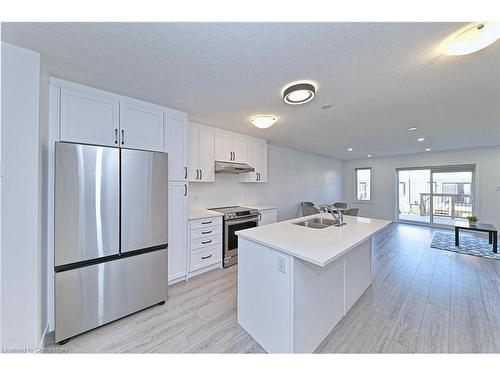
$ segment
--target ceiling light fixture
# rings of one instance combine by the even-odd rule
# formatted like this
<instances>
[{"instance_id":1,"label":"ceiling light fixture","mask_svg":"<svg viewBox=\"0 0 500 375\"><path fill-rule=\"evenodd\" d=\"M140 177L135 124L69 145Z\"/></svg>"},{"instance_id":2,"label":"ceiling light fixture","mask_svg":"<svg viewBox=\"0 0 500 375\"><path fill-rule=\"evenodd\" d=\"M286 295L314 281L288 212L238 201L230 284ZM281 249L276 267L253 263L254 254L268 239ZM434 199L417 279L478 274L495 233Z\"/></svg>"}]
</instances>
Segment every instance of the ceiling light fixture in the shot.
<instances>
[{"instance_id":1,"label":"ceiling light fixture","mask_svg":"<svg viewBox=\"0 0 500 375\"><path fill-rule=\"evenodd\" d=\"M420 142L424 141L426 139L424 138L418 138L417 141Z\"/></svg>"},{"instance_id":2,"label":"ceiling light fixture","mask_svg":"<svg viewBox=\"0 0 500 375\"><path fill-rule=\"evenodd\" d=\"M489 23L476 23L470 24L459 30L446 39L443 43L442 49L444 53L449 56L454 56L470 54L480 50L494 43L498 39L500 38L500 23L487 22Z\"/></svg>"},{"instance_id":3,"label":"ceiling light fixture","mask_svg":"<svg viewBox=\"0 0 500 375\"><path fill-rule=\"evenodd\" d=\"M253 117L250 120L251 123L258 128L263 129L271 127L277 120L277 116L273 115L257 115Z\"/></svg>"},{"instance_id":4,"label":"ceiling light fixture","mask_svg":"<svg viewBox=\"0 0 500 375\"><path fill-rule=\"evenodd\" d=\"M353 151L353 148L348 148L348 151Z\"/></svg>"},{"instance_id":5,"label":"ceiling light fixture","mask_svg":"<svg viewBox=\"0 0 500 375\"><path fill-rule=\"evenodd\" d=\"M416 127L411 127L407 129L409 130L407 131L415 131L419 129Z\"/></svg>"},{"instance_id":6,"label":"ceiling light fixture","mask_svg":"<svg viewBox=\"0 0 500 375\"><path fill-rule=\"evenodd\" d=\"M310 101L314 98L316 91L316 85L310 82L296 82L288 85L283 91L283 99L287 104L296 105L302 104L306 103Z\"/></svg>"},{"instance_id":7,"label":"ceiling light fixture","mask_svg":"<svg viewBox=\"0 0 500 375\"><path fill-rule=\"evenodd\" d=\"M367 157L370 158L373 156L370 154L368 154Z\"/></svg>"},{"instance_id":8,"label":"ceiling light fixture","mask_svg":"<svg viewBox=\"0 0 500 375\"><path fill-rule=\"evenodd\" d=\"M431 148L426 148L425 151L431 151Z\"/></svg>"}]
</instances>

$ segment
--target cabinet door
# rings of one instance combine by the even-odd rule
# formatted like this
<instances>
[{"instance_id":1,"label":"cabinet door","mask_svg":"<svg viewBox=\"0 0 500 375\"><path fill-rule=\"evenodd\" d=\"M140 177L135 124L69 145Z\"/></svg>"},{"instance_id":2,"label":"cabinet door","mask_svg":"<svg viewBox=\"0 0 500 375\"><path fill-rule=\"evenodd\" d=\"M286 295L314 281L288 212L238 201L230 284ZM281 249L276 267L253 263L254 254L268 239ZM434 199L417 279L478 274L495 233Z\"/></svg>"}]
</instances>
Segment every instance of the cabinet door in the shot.
<instances>
[{"instance_id":1,"label":"cabinet door","mask_svg":"<svg viewBox=\"0 0 500 375\"><path fill-rule=\"evenodd\" d=\"M260 211L260 220L258 224L260 226L269 224L274 223L277 221L277 210L275 209L269 209L271 210Z\"/></svg>"},{"instance_id":2,"label":"cabinet door","mask_svg":"<svg viewBox=\"0 0 500 375\"><path fill-rule=\"evenodd\" d=\"M215 182L214 150L214 130L207 127L203 127L199 127L198 134L198 166L201 171L201 180L205 182Z\"/></svg>"},{"instance_id":3,"label":"cabinet door","mask_svg":"<svg viewBox=\"0 0 500 375\"><path fill-rule=\"evenodd\" d=\"M198 181L199 175L198 167L199 155L199 129L197 125L190 123L188 131L188 160L187 164L188 172L188 181Z\"/></svg>"},{"instance_id":4,"label":"cabinet door","mask_svg":"<svg viewBox=\"0 0 500 375\"><path fill-rule=\"evenodd\" d=\"M220 161L233 161L233 152L232 145L233 137L231 133L222 131L215 131L214 139L215 149L215 160Z\"/></svg>"},{"instance_id":5,"label":"cabinet door","mask_svg":"<svg viewBox=\"0 0 500 375\"><path fill-rule=\"evenodd\" d=\"M187 120L169 116L167 112L165 118L167 137L167 149L169 161L168 165L169 165L168 175L169 181L186 181L187 177L187 136Z\"/></svg>"},{"instance_id":6,"label":"cabinet door","mask_svg":"<svg viewBox=\"0 0 500 375\"><path fill-rule=\"evenodd\" d=\"M259 172L258 168L256 155L257 149L257 142L252 139L248 139L247 144L247 152L246 154L247 158L246 163L251 166L255 168L254 172L245 173L241 174L242 178L242 182L258 182L258 172Z\"/></svg>"},{"instance_id":7,"label":"cabinet door","mask_svg":"<svg viewBox=\"0 0 500 375\"><path fill-rule=\"evenodd\" d=\"M239 136L235 135L236 136L233 136L232 146L233 156L233 161L240 163L246 163L247 161L247 145L248 141L246 137Z\"/></svg>"},{"instance_id":8,"label":"cabinet door","mask_svg":"<svg viewBox=\"0 0 500 375\"><path fill-rule=\"evenodd\" d=\"M188 189L187 182L169 182L168 210L168 233L169 237L168 250L168 280L171 281L185 276L187 271L187 211Z\"/></svg>"},{"instance_id":9,"label":"cabinet door","mask_svg":"<svg viewBox=\"0 0 500 375\"><path fill-rule=\"evenodd\" d=\"M61 140L80 143L85 143L97 145L118 146L119 112L119 102L111 96L100 95L89 92L80 91L66 88L61 88Z\"/></svg>"},{"instance_id":10,"label":"cabinet door","mask_svg":"<svg viewBox=\"0 0 500 375\"><path fill-rule=\"evenodd\" d=\"M255 147L256 167L257 172L259 173L258 178L258 182L264 183L267 182L268 168L268 151L266 142L258 142Z\"/></svg>"},{"instance_id":11,"label":"cabinet door","mask_svg":"<svg viewBox=\"0 0 500 375\"><path fill-rule=\"evenodd\" d=\"M164 130L163 111L155 107L143 106L120 101L120 146L128 148L156 151L164 151Z\"/></svg>"}]
</instances>

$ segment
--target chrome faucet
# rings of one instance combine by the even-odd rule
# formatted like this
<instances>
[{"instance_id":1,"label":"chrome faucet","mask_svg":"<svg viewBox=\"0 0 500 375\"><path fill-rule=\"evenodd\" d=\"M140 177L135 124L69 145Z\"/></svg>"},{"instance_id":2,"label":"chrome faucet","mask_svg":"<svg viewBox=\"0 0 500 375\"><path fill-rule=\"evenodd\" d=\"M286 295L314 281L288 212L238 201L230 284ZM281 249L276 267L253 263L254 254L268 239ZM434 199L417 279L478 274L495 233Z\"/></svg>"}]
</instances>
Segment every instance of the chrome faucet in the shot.
<instances>
[{"instance_id":1,"label":"chrome faucet","mask_svg":"<svg viewBox=\"0 0 500 375\"><path fill-rule=\"evenodd\" d=\"M324 204L319 206L319 210L322 212L326 213L330 213L333 217L335 222L336 222L334 225L339 227L345 225L344 221L344 217L343 210L338 209L333 206L333 205Z\"/></svg>"}]
</instances>

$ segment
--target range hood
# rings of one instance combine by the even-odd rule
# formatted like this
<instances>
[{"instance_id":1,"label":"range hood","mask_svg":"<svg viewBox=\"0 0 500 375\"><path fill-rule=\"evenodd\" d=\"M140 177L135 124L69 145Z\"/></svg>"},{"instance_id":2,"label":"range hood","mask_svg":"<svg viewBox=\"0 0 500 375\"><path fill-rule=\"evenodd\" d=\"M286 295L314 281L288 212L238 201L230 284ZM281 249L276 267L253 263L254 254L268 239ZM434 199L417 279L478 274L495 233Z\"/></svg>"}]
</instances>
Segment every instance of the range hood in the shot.
<instances>
[{"instance_id":1,"label":"range hood","mask_svg":"<svg viewBox=\"0 0 500 375\"><path fill-rule=\"evenodd\" d=\"M226 162L222 161L215 161L215 173L218 174L235 174L246 173L255 171L255 168L252 167L245 163Z\"/></svg>"}]
</instances>

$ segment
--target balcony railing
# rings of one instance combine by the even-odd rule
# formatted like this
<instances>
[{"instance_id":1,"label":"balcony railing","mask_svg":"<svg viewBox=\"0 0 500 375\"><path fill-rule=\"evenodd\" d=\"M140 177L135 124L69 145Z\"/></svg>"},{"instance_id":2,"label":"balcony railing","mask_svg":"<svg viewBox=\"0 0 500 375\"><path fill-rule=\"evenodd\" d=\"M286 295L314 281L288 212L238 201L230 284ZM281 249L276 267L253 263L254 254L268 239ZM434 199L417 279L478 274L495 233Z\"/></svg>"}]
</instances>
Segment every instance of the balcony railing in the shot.
<instances>
[{"instance_id":1,"label":"balcony railing","mask_svg":"<svg viewBox=\"0 0 500 375\"><path fill-rule=\"evenodd\" d=\"M447 217L452 219L459 218L465 218L472 215L472 195L468 194L457 194L435 193L433 195L433 216ZM430 204L430 193L420 193L420 204L419 202L420 215L430 215L431 211Z\"/></svg>"}]
</instances>

